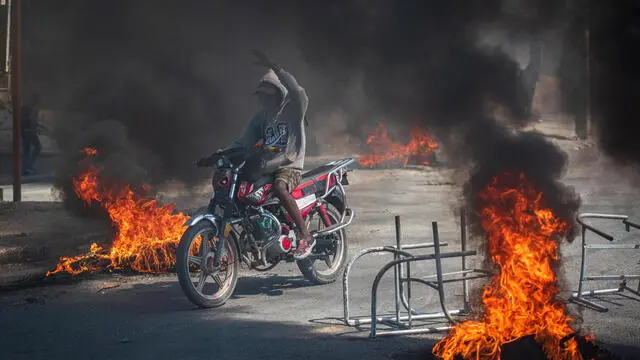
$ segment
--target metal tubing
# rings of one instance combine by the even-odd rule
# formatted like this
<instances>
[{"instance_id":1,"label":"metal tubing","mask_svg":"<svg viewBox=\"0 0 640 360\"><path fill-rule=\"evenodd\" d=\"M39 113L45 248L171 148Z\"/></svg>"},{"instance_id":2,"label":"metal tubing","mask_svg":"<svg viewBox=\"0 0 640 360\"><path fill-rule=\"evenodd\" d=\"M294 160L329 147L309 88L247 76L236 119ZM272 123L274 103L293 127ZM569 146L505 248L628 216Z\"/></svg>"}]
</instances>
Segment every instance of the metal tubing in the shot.
<instances>
[{"instance_id":1,"label":"metal tubing","mask_svg":"<svg viewBox=\"0 0 640 360\"><path fill-rule=\"evenodd\" d=\"M458 271L446 273L441 274L444 276L453 275L458 275L467 274L475 272L475 270L471 269L467 269L463 271ZM437 274L432 274L434 275L430 275L422 276L423 279L437 277Z\"/></svg>"},{"instance_id":2,"label":"metal tubing","mask_svg":"<svg viewBox=\"0 0 640 360\"><path fill-rule=\"evenodd\" d=\"M586 269L586 227L582 226L581 236L582 240L581 259L581 264L579 280L578 289L578 294L582 294L583 285ZM580 295L577 296L580 297Z\"/></svg>"},{"instance_id":3,"label":"metal tubing","mask_svg":"<svg viewBox=\"0 0 640 360\"><path fill-rule=\"evenodd\" d=\"M463 289L463 305L465 312L470 312L470 296L468 286L468 282L466 279L467 270L466 265L466 257L462 255L461 259L462 271L463 281L462 285ZM466 218L464 208L460 208L461 232L461 251L467 251L467 246L466 242L467 238L466 231Z\"/></svg>"},{"instance_id":4,"label":"metal tubing","mask_svg":"<svg viewBox=\"0 0 640 360\"><path fill-rule=\"evenodd\" d=\"M466 278L466 280L471 280L476 279L485 278L489 275L479 275L475 276L469 276L465 278L450 279L446 279L442 280L443 285L444 284L449 283L460 282L464 282ZM413 279L414 281L416 280L414 279Z\"/></svg>"},{"instance_id":5,"label":"metal tubing","mask_svg":"<svg viewBox=\"0 0 640 360\"><path fill-rule=\"evenodd\" d=\"M578 215L578 220L586 219L588 218L605 219L622 220L626 220L628 219L628 215L615 214L593 213L582 213Z\"/></svg>"},{"instance_id":6,"label":"metal tubing","mask_svg":"<svg viewBox=\"0 0 640 360\"><path fill-rule=\"evenodd\" d=\"M640 279L640 275L627 275L623 274L609 275L587 275L586 264L586 250L589 249L603 250L607 249L611 250L618 249L640 249L640 244L587 244L586 235L587 229L610 241L614 240L613 236L609 235L598 229L592 226L586 224L581 220L590 218L599 219L621 220L625 227L626 231L630 231L630 227L640 228L636 223L629 221L627 215L591 213L583 213L578 215L577 220L582 227L581 236L582 249L581 250L581 263L578 287L577 291L572 293L569 299L595 308L601 311L609 311L606 307L601 306L585 299L583 297L605 294L618 293L627 290L633 294L640 296L640 283L638 291L631 290L626 284L626 280L636 279ZM613 280L623 280L618 288L584 291L584 281L610 281Z\"/></svg>"},{"instance_id":7,"label":"metal tubing","mask_svg":"<svg viewBox=\"0 0 640 360\"><path fill-rule=\"evenodd\" d=\"M406 257L411 257L413 256L409 253L402 251L390 246L386 246L382 247L378 247L366 249L363 250L359 253L349 262L345 268L343 275L343 296L344 314L344 318L345 324L349 325L350 313L349 307L348 284L348 280L350 272L354 263L359 259L365 255L372 253L381 252L398 253Z\"/></svg>"},{"instance_id":8,"label":"metal tubing","mask_svg":"<svg viewBox=\"0 0 640 360\"><path fill-rule=\"evenodd\" d=\"M432 224L432 228L435 247L434 246L434 251L437 277L438 289L439 298L442 310L446 317L451 323L455 324L457 323L448 313L445 303L444 289L442 275L442 271L441 256L439 244L439 235L437 223L435 220Z\"/></svg>"},{"instance_id":9,"label":"metal tubing","mask_svg":"<svg viewBox=\"0 0 640 360\"><path fill-rule=\"evenodd\" d=\"M588 249L640 249L640 244L588 244L586 245Z\"/></svg>"},{"instance_id":10,"label":"metal tubing","mask_svg":"<svg viewBox=\"0 0 640 360\"><path fill-rule=\"evenodd\" d=\"M610 241L614 241L614 237L585 223L584 223L583 219L592 218L599 219L628 220L628 215L607 214L593 213L583 213L578 215L577 221L582 227L590 230L600 236Z\"/></svg>"},{"instance_id":11,"label":"metal tubing","mask_svg":"<svg viewBox=\"0 0 640 360\"><path fill-rule=\"evenodd\" d=\"M636 290L632 289L625 285L624 288L624 290L628 291L632 293L637 296L640 296L640 289L638 290Z\"/></svg>"},{"instance_id":12,"label":"metal tubing","mask_svg":"<svg viewBox=\"0 0 640 360\"><path fill-rule=\"evenodd\" d=\"M412 296L411 287L411 265L409 261L406 265L407 265L407 271L406 275L407 281L407 302L409 311L408 312L408 316L409 328L413 327L412 326L412 322L411 294Z\"/></svg>"},{"instance_id":13,"label":"metal tubing","mask_svg":"<svg viewBox=\"0 0 640 360\"><path fill-rule=\"evenodd\" d=\"M376 319L377 290L382 277L390 268L395 266L400 263L406 263L415 261L432 260L436 258L436 254L426 254L428 255L412 256L403 259L393 260L384 265L377 274L372 285L371 296L371 317L372 321L371 326L371 337L375 337L376 329L376 322L373 320ZM464 253L460 252L454 252L439 254L438 259L459 257L463 255L468 256L475 255L476 251L468 251Z\"/></svg>"},{"instance_id":14,"label":"metal tubing","mask_svg":"<svg viewBox=\"0 0 640 360\"><path fill-rule=\"evenodd\" d=\"M592 295L598 295L615 293L623 291L623 287L619 287L617 288L603 289L599 290L595 290L585 291L581 293L574 292L572 296L575 297L587 296Z\"/></svg>"},{"instance_id":15,"label":"metal tubing","mask_svg":"<svg viewBox=\"0 0 640 360\"><path fill-rule=\"evenodd\" d=\"M400 309L399 298L401 289L400 285L401 281L401 268L397 265L394 269L394 286L395 294L394 292L395 307L396 319L400 319ZM401 250L401 233L400 216L396 214L395 218L396 240L396 249ZM394 260L397 260L400 256L396 253L394 253ZM411 314L410 307L409 309L408 309Z\"/></svg>"},{"instance_id":16,"label":"metal tubing","mask_svg":"<svg viewBox=\"0 0 640 360\"><path fill-rule=\"evenodd\" d=\"M427 333L442 332L450 330L453 327L449 326L444 327L426 328L414 329L404 330L400 330L382 331L377 333L377 336L404 335L419 334L423 333Z\"/></svg>"},{"instance_id":17,"label":"metal tubing","mask_svg":"<svg viewBox=\"0 0 640 360\"><path fill-rule=\"evenodd\" d=\"M574 297L570 299L578 304L582 303L592 307L601 312L608 312L608 308L602 306L590 301L583 298L578 298Z\"/></svg>"},{"instance_id":18,"label":"metal tubing","mask_svg":"<svg viewBox=\"0 0 640 360\"><path fill-rule=\"evenodd\" d=\"M410 250L426 248L430 248L434 246L434 243L419 243L415 244L411 244L402 246L402 249L405 250ZM440 246L447 246L448 244L447 242L443 242Z\"/></svg>"},{"instance_id":19,"label":"metal tubing","mask_svg":"<svg viewBox=\"0 0 640 360\"><path fill-rule=\"evenodd\" d=\"M586 276L584 280L596 281L601 280L627 280L640 279L640 275L601 275L597 276Z\"/></svg>"},{"instance_id":20,"label":"metal tubing","mask_svg":"<svg viewBox=\"0 0 640 360\"><path fill-rule=\"evenodd\" d=\"M436 313L429 313L425 314L413 315L413 320L426 320L442 318L444 317L444 313L438 312ZM363 317L350 319L348 325L351 326L355 326L371 324L371 318L367 316L368 317ZM378 322L398 322L398 320L395 316L391 315L386 316L378 316L376 320ZM462 309L457 309L449 312L450 315L459 315L463 313ZM407 316L400 316L399 321L407 321L409 317Z\"/></svg>"},{"instance_id":21,"label":"metal tubing","mask_svg":"<svg viewBox=\"0 0 640 360\"><path fill-rule=\"evenodd\" d=\"M331 234L343 229L352 223L354 216L354 211L348 208L344 210L347 217L348 215L348 219L339 223L314 233L314 237L322 236Z\"/></svg>"},{"instance_id":22,"label":"metal tubing","mask_svg":"<svg viewBox=\"0 0 640 360\"><path fill-rule=\"evenodd\" d=\"M622 221L625 225L627 233L628 232L629 232L631 227L638 229L640 229L640 224L630 221L627 219L626 219Z\"/></svg>"}]
</instances>

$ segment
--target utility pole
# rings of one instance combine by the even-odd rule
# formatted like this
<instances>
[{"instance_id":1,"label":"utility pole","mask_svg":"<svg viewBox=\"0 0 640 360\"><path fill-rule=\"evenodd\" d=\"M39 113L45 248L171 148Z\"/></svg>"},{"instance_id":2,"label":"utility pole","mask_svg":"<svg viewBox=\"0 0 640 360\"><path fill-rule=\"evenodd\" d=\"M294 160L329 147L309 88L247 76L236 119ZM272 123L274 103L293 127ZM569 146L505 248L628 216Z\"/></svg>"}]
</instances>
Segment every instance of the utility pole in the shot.
<instances>
[{"instance_id":1,"label":"utility pole","mask_svg":"<svg viewBox=\"0 0 640 360\"><path fill-rule=\"evenodd\" d=\"M13 202L21 202L21 159L20 155L21 145L21 59L21 0L10 0L12 32L11 61L11 96L13 119Z\"/></svg>"}]
</instances>

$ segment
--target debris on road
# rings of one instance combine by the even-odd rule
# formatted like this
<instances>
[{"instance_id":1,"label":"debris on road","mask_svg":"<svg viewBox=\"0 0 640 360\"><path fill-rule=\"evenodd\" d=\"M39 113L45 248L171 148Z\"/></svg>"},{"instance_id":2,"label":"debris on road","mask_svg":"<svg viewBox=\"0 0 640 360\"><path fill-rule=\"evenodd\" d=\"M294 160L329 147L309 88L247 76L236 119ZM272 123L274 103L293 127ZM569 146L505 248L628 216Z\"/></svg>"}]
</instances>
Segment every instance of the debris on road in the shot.
<instances>
[{"instance_id":1,"label":"debris on road","mask_svg":"<svg viewBox=\"0 0 640 360\"><path fill-rule=\"evenodd\" d=\"M102 291L119 287L122 285L122 282L113 282L109 283L105 283L101 286L98 287L98 292L102 292Z\"/></svg>"}]
</instances>

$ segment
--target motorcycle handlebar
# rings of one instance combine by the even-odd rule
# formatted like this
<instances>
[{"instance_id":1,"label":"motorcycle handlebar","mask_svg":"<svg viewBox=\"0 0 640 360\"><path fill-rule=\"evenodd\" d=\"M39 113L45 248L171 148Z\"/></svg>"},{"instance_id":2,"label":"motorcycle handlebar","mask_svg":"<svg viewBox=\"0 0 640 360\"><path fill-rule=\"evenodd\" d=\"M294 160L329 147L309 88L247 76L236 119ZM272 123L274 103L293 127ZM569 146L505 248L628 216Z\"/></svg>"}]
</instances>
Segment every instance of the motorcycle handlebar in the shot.
<instances>
[{"instance_id":1,"label":"motorcycle handlebar","mask_svg":"<svg viewBox=\"0 0 640 360\"><path fill-rule=\"evenodd\" d=\"M215 152L214 154L207 158L201 159L196 162L196 167L211 167L215 166L219 159L223 159L244 154L248 154L245 148L230 148L219 151ZM246 162L244 158L239 167L243 167L241 166Z\"/></svg>"}]
</instances>

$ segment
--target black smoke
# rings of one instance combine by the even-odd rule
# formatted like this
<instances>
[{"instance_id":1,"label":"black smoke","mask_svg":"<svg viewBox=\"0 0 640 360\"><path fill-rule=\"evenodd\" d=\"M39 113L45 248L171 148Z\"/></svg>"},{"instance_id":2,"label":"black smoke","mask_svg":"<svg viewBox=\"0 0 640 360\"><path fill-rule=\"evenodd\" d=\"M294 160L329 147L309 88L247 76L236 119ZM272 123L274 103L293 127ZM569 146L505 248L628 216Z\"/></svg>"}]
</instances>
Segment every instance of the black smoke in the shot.
<instances>
[{"instance_id":1,"label":"black smoke","mask_svg":"<svg viewBox=\"0 0 640 360\"><path fill-rule=\"evenodd\" d=\"M57 4L42 0L32 0L25 8L25 31L35 45L25 52L25 77L27 92L41 92L44 100L88 116L85 120L68 123L56 138L70 154L77 154L77 147L102 143L101 147L119 150L102 156L119 165L112 173L132 181L131 177L155 184L173 178L196 184L204 175L191 167L192 160L223 145L236 135L252 111L250 94L263 70L250 67L249 48L264 48L298 77L311 95L310 118L313 126L314 114L335 108L342 109L353 132L381 117L403 126L424 125L442 140L452 161L470 172L469 192L477 191L496 170L525 171L548 196L552 207L570 221L579 202L571 190L558 183L566 165L566 156L543 137L516 132L531 122L530 111L531 88L539 65L533 60L523 72L518 63L500 48L481 44L482 29L500 29L513 41L533 44L531 58L536 59L536 40L543 31L556 28L570 29L563 34L579 34L581 26L577 10L565 1L385 1L379 0L281 1L276 5L261 1L171 2L118 1L102 2L68 1ZM609 72L611 52L594 45L594 71ZM565 86L570 112L580 108L577 94L583 88L578 71L571 89ZM361 79L365 100L353 103L350 84L354 78ZM66 156L59 180L64 183L75 165L76 155ZM606 119L615 109L599 104L599 118ZM94 138L102 126L118 134ZM619 76L599 85L612 87L623 80ZM601 128L603 144L612 143Z\"/></svg>"},{"instance_id":2,"label":"black smoke","mask_svg":"<svg viewBox=\"0 0 640 360\"><path fill-rule=\"evenodd\" d=\"M609 2L603 2L591 0L585 8L587 25L590 31L590 47L591 51L590 66L590 96L592 116L601 149L618 161L629 164L640 164L640 144L636 137L638 120L640 116L640 57L640 3L636 0L625 0Z\"/></svg>"},{"instance_id":3,"label":"black smoke","mask_svg":"<svg viewBox=\"0 0 640 360\"><path fill-rule=\"evenodd\" d=\"M475 196L493 177L504 171L522 172L544 193L548 204L564 219L573 224L580 200L572 189L560 183L567 161L566 155L541 135L517 132L533 120L530 116L531 78L539 66L535 59L539 49L535 41L543 31L559 26L559 22L566 19L566 8L559 1L521 1L514 7L509 8L506 1L465 2L461 1L355 1L306 2L304 7L313 7L312 16L305 18L299 44L307 61L318 69L325 69L328 77L335 73L339 77L351 71L364 72L364 87L375 111L383 113L390 122L425 126L443 140L447 151L457 165L469 172L469 180L465 189L470 208L475 211ZM526 39L533 43L530 66L521 71L519 64L499 48L480 45L480 31L487 26L507 31L514 41Z\"/></svg>"},{"instance_id":4,"label":"black smoke","mask_svg":"<svg viewBox=\"0 0 640 360\"><path fill-rule=\"evenodd\" d=\"M155 185L174 179L193 185L201 182L209 173L195 168L192 162L228 144L236 136L258 105L251 95L259 78L267 70L252 65L251 48L267 49L305 85L312 80L302 72L306 66L296 58L295 44L290 41L291 18L275 7L259 1L200 1L184 2L163 0L150 2L137 0L93 1L73 0L65 1L32 0L23 3L24 43L24 94L40 93L44 108L59 111L53 137L62 154L55 168L55 184L71 204L75 198L70 179L81 171L78 161L83 147L96 147L101 154L94 160L113 181L131 184L147 183ZM322 85L317 85L310 93L321 94ZM314 101L311 111L318 108L322 101Z\"/></svg>"}]
</instances>

